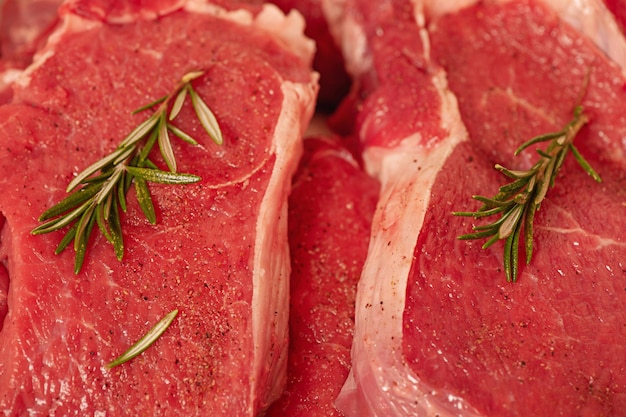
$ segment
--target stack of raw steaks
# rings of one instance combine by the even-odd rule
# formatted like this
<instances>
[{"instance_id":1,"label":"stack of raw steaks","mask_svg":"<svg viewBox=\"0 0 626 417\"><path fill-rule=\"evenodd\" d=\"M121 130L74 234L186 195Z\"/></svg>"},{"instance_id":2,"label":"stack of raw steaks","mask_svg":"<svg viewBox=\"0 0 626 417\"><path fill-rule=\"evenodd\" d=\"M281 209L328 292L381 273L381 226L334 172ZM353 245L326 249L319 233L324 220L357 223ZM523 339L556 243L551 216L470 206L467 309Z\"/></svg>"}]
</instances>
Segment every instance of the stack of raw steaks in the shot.
<instances>
[{"instance_id":1,"label":"stack of raw steaks","mask_svg":"<svg viewBox=\"0 0 626 417\"><path fill-rule=\"evenodd\" d=\"M473 416L626 416L626 71L626 2L535 0L278 0L274 2L222 0L4 0L0 22L0 412L5 416ZM503 194L517 184L538 184L539 195L523 191L504 202ZM141 353L120 364L114 360L147 334ZM156 324L171 311L178 314L151 339ZM73 194L73 206L50 213L49 209ZM56 216L58 228L42 234L42 223Z\"/></svg>"}]
</instances>

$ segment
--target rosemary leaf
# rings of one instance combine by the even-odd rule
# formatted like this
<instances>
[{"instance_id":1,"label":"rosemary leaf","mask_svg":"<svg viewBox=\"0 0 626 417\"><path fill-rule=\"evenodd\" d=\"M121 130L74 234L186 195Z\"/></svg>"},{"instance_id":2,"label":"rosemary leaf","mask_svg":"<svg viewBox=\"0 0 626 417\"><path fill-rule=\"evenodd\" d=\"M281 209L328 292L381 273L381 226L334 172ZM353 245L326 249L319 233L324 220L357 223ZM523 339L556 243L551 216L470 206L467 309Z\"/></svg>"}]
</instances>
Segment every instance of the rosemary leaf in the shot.
<instances>
[{"instance_id":1,"label":"rosemary leaf","mask_svg":"<svg viewBox=\"0 0 626 417\"><path fill-rule=\"evenodd\" d=\"M124 252L124 246L123 239L122 230L119 212L117 204L113 204L111 213L108 220L109 226L110 226L111 242L113 246L116 257L118 261L122 260Z\"/></svg>"},{"instance_id":2,"label":"rosemary leaf","mask_svg":"<svg viewBox=\"0 0 626 417\"><path fill-rule=\"evenodd\" d=\"M40 222L48 220L58 216L70 210L78 205L83 203L91 198L98 192L99 188L98 184L84 187L74 192L51 208L43 212L38 219Z\"/></svg>"},{"instance_id":3,"label":"rosemary leaf","mask_svg":"<svg viewBox=\"0 0 626 417\"><path fill-rule=\"evenodd\" d=\"M139 125L120 143L119 148L125 148L131 146L146 136L154 127L158 123L159 119L159 113L154 113L151 117L146 120Z\"/></svg>"},{"instance_id":4,"label":"rosemary leaf","mask_svg":"<svg viewBox=\"0 0 626 417\"><path fill-rule=\"evenodd\" d=\"M462 235L458 236L459 241L460 240L472 240L484 238L494 235L494 231L490 228L479 232Z\"/></svg>"},{"instance_id":5,"label":"rosemary leaf","mask_svg":"<svg viewBox=\"0 0 626 417\"><path fill-rule=\"evenodd\" d=\"M477 195L473 195L472 198L483 203L485 205L479 210L483 211L494 207L506 207L510 205L510 203L506 201L503 201L492 198L488 198L483 196Z\"/></svg>"},{"instance_id":6,"label":"rosemary leaf","mask_svg":"<svg viewBox=\"0 0 626 417\"><path fill-rule=\"evenodd\" d=\"M111 243L113 243L113 239L111 234L107 227L105 217L105 209L104 205L98 205L95 210L96 210L95 216L96 218L96 223L103 236Z\"/></svg>"},{"instance_id":7,"label":"rosemary leaf","mask_svg":"<svg viewBox=\"0 0 626 417\"><path fill-rule=\"evenodd\" d=\"M499 241L500 238L497 232L495 233L494 233L492 237L483 244L482 249L486 249L490 247L494 244Z\"/></svg>"},{"instance_id":8,"label":"rosemary leaf","mask_svg":"<svg viewBox=\"0 0 626 417\"><path fill-rule=\"evenodd\" d=\"M533 248L534 219L535 214L538 207L536 204L529 204L527 208L525 213L524 226L524 247L526 255L526 263L529 264L532 258Z\"/></svg>"},{"instance_id":9,"label":"rosemary leaf","mask_svg":"<svg viewBox=\"0 0 626 417\"><path fill-rule=\"evenodd\" d=\"M159 135L159 130L155 129L150 135L137 155L137 159L132 162L129 166L143 166L145 161L150 153L152 149L157 141L158 133Z\"/></svg>"},{"instance_id":10,"label":"rosemary leaf","mask_svg":"<svg viewBox=\"0 0 626 417\"><path fill-rule=\"evenodd\" d=\"M153 162L149 159L147 159L143 162L142 166L137 165L137 167L146 168L157 170L159 170L158 166Z\"/></svg>"},{"instance_id":11,"label":"rosemary leaf","mask_svg":"<svg viewBox=\"0 0 626 417\"><path fill-rule=\"evenodd\" d=\"M504 215L503 216L504 221L503 221L498 230L498 237L501 239L505 239L516 229L517 225L521 218L523 213L524 207L520 205L517 205Z\"/></svg>"},{"instance_id":12,"label":"rosemary leaf","mask_svg":"<svg viewBox=\"0 0 626 417\"><path fill-rule=\"evenodd\" d=\"M189 94L191 98L193 107L197 115L200 122L205 130L216 144L221 145L223 142L222 134L216 119L213 113L202 99L198 95L193 88L189 87Z\"/></svg>"},{"instance_id":13,"label":"rosemary leaf","mask_svg":"<svg viewBox=\"0 0 626 417\"><path fill-rule=\"evenodd\" d=\"M59 230L68 225L73 221L80 217L83 213L90 205L92 201L86 201L80 206L75 209L69 213L61 217L58 217L43 224L33 229L30 233L34 235L43 234Z\"/></svg>"},{"instance_id":14,"label":"rosemary leaf","mask_svg":"<svg viewBox=\"0 0 626 417\"><path fill-rule=\"evenodd\" d=\"M82 268L84 261L86 253L88 243L95 221L95 217L91 216L87 222L86 226L82 232L79 229L81 225L77 225L76 231L76 235L74 238L75 243L78 242L78 244L75 248L76 255L75 256L75 263L74 270L75 274L78 274ZM79 240L78 236L80 232L82 235Z\"/></svg>"},{"instance_id":15,"label":"rosemary leaf","mask_svg":"<svg viewBox=\"0 0 626 417\"><path fill-rule=\"evenodd\" d=\"M509 196L515 195L518 191L522 190L529 182L529 176L525 176L517 179L514 181L499 188L499 194L506 196L505 198Z\"/></svg>"},{"instance_id":16,"label":"rosemary leaf","mask_svg":"<svg viewBox=\"0 0 626 417\"><path fill-rule=\"evenodd\" d=\"M158 99L151 102L145 105L140 107L133 111L133 114L137 114L150 109L168 100L168 95L164 95Z\"/></svg>"},{"instance_id":17,"label":"rosemary leaf","mask_svg":"<svg viewBox=\"0 0 626 417\"><path fill-rule=\"evenodd\" d=\"M181 89L176 98L173 105L168 119L171 121L177 117L179 113L183 106L185 100L187 96L188 89L189 88L185 86L185 87Z\"/></svg>"},{"instance_id":18,"label":"rosemary leaf","mask_svg":"<svg viewBox=\"0 0 626 417\"><path fill-rule=\"evenodd\" d=\"M191 184L200 181L200 177L192 174L182 173L176 173L150 168L126 167L127 171L135 177L143 179L147 181L164 184L169 184L173 185L178 184Z\"/></svg>"},{"instance_id":19,"label":"rosemary leaf","mask_svg":"<svg viewBox=\"0 0 626 417\"><path fill-rule=\"evenodd\" d=\"M558 152L557 153L554 158L555 160L553 169L555 173L556 174L558 173L564 162L567 155L568 155L569 147L565 147ZM554 187L554 182L556 178L556 175L550 177L551 180L550 187Z\"/></svg>"},{"instance_id":20,"label":"rosemary leaf","mask_svg":"<svg viewBox=\"0 0 626 417\"><path fill-rule=\"evenodd\" d=\"M164 115L159 122L158 130L157 139L162 156L168 167L170 171L175 173L177 170L177 166L176 161L171 144L165 119Z\"/></svg>"},{"instance_id":21,"label":"rosemary leaf","mask_svg":"<svg viewBox=\"0 0 626 417\"><path fill-rule=\"evenodd\" d=\"M579 164L596 182L600 183L603 181L599 175L591 166L580 153L576 147L571 143L570 148L575 158Z\"/></svg>"},{"instance_id":22,"label":"rosemary leaf","mask_svg":"<svg viewBox=\"0 0 626 417\"><path fill-rule=\"evenodd\" d=\"M501 224L507 219L504 215L497 220L489 224L480 225L476 225L472 227L472 230L477 231L484 231L491 230L492 234L497 232L499 229Z\"/></svg>"},{"instance_id":23,"label":"rosemary leaf","mask_svg":"<svg viewBox=\"0 0 626 417\"><path fill-rule=\"evenodd\" d=\"M537 136L521 145L515 152L514 155L519 155L522 151L531 146L537 143L549 141L560 138L566 134L564 130L560 131L546 134Z\"/></svg>"},{"instance_id":24,"label":"rosemary leaf","mask_svg":"<svg viewBox=\"0 0 626 417\"><path fill-rule=\"evenodd\" d=\"M66 191L71 194L44 212L39 218L40 224L30 232L35 235L47 233L69 227L54 253L61 253L73 240L75 253L75 273L79 272L83 264L91 231L96 223L101 233L113 246L117 259L121 260L124 252L122 226L119 209L126 213L127 207L126 195L134 182L138 201L143 212L151 223L157 222L154 206L147 182L167 184L189 184L199 181L200 177L191 174L177 173L177 165L169 135L170 131L188 143L196 145L196 140L168 122L178 116L187 97L191 98L193 108L200 122L216 143L222 143L223 139L217 120L204 101L193 90L189 82L203 75L205 71L191 71L183 76L171 95L164 96L136 110L133 114L149 110L155 111L130 132L113 152L87 167L69 183ZM163 172L148 158L156 143L169 170ZM168 109L171 103L172 109L168 117Z\"/></svg>"},{"instance_id":25,"label":"rosemary leaf","mask_svg":"<svg viewBox=\"0 0 626 417\"><path fill-rule=\"evenodd\" d=\"M537 207L542 203L547 193L549 188L553 183L552 179L554 174L557 174L554 170L556 161L553 157L547 163L544 169L544 175L542 179L538 183L539 187L536 191L534 198L534 203Z\"/></svg>"},{"instance_id":26,"label":"rosemary leaf","mask_svg":"<svg viewBox=\"0 0 626 417\"><path fill-rule=\"evenodd\" d=\"M125 150L119 148L111 154L105 157L99 161L93 164L88 167L74 178L68 185L66 192L70 192L83 182L84 180L92 175L98 171L104 168L118 158L120 154Z\"/></svg>"},{"instance_id":27,"label":"rosemary leaf","mask_svg":"<svg viewBox=\"0 0 626 417\"><path fill-rule=\"evenodd\" d=\"M454 212L453 214L457 216L470 217L476 218L487 217L505 211L507 207L503 205L488 209L485 210L481 209L475 212Z\"/></svg>"},{"instance_id":28,"label":"rosemary leaf","mask_svg":"<svg viewBox=\"0 0 626 417\"><path fill-rule=\"evenodd\" d=\"M102 186L99 192L95 197L95 203L99 205L103 202L106 198L116 187L124 171L123 166L119 165L115 169L109 178Z\"/></svg>"},{"instance_id":29,"label":"rosemary leaf","mask_svg":"<svg viewBox=\"0 0 626 417\"><path fill-rule=\"evenodd\" d=\"M88 226L90 222L95 216L93 215L96 208L92 203L83 214L77 224L76 233L74 243L74 249L77 251L80 246L89 238L89 230Z\"/></svg>"},{"instance_id":30,"label":"rosemary leaf","mask_svg":"<svg viewBox=\"0 0 626 417\"><path fill-rule=\"evenodd\" d=\"M198 78L203 75L204 75L204 71L200 70L196 70L198 71L191 71L187 73L182 77L181 82L181 83L185 84L189 84L194 80Z\"/></svg>"},{"instance_id":31,"label":"rosemary leaf","mask_svg":"<svg viewBox=\"0 0 626 417\"><path fill-rule=\"evenodd\" d=\"M147 186L145 179L138 177L135 180L135 191L137 200L144 214L148 220L152 224L156 224L156 215L150 192Z\"/></svg>"},{"instance_id":32,"label":"rosemary leaf","mask_svg":"<svg viewBox=\"0 0 626 417\"><path fill-rule=\"evenodd\" d=\"M184 141L190 144L194 145L198 145L198 142L189 135L172 124L168 123L167 127L172 133Z\"/></svg>"},{"instance_id":33,"label":"rosemary leaf","mask_svg":"<svg viewBox=\"0 0 626 417\"><path fill-rule=\"evenodd\" d=\"M573 145L573 141L580 130L589 120L580 106L576 106L573 112L573 118L565 127L557 132L537 136L521 145L516 151L515 155L535 144L542 142L549 142L545 150L537 149L539 160L528 170L511 170L499 165L495 167L512 181L500 187L495 197L472 196L476 200L483 202L483 206L474 212L453 212L454 215L479 219L498 214L502 215L498 219L485 225L473 226L474 233L460 235L457 239L488 239L481 248L487 249L500 239L504 239L503 265L507 282L517 282L519 272L519 257L520 235L524 233L523 241L527 264L531 262L533 252L534 226L534 216L556 179L567 154L571 150L581 167L597 181L601 181L599 176Z\"/></svg>"},{"instance_id":34,"label":"rosemary leaf","mask_svg":"<svg viewBox=\"0 0 626 417\"><path fill-rule=\"evenodd\" d=\"M122 177L118 183L117 188L117 201L121 208L123 212L127 212L126 194L129 188L132 181L132 175L128 175L126 171L122 175Z\"/></svg>"},{"instance_id":35,"label":"rosemary leaf","mask_svg":"<svg viewBox=\"0 0 626 417\"><path fill-rule=\"evenodd\" d=\"M102 204L98 205L98 206L102 208L103 216L104 219L108 220L109 216L110 216L111 208L114 203L114 198L115 200L116 193L112 191L107 195ZM117 183L113 186L117 189ZM122 174L123 176L123 171Z\"/></svg>"},{"instance_id":36,"label":"rosemary leaf","mask_svg":"<svg viewBox=\"0 0 626 417\"><path fill-rule=\"evenodd\" d=\"M505 276L508 282L515 282L517 279L519 268L519 263L518 259L519 253L519 232L521 227L521 223L516 223L515 230L505 239L504 258L504 264Z\"/></svg>"},{"instance_id":37,"label":"rosemary leaf","mask_svg":"<svg viewBox=\"0 0 626 417\"><path fill-rule=\"evenodd\" d=\"M532 170L525 171L521 170L510 170L499 164L496 164L495 167L498 170L508 177L514 179L528 178L529 177L533 174Z\"/></svg>"},{"instance_id":38,"label":"rosemary leaf","mask_svg":"<svg viewBox=\"0 0 626 417\"><path fill-rule=\"evenodd\" d=\"M55 251L56 255L60 254L70 243L74 241L76 230L76 225L73 225L67 232L59 243Z\"/></svg>"},{"instance_id":39,"label":"rosemary leaf","mask_svg":"<svg viewBox=\"0 0 626 417\"><path fill-rule=\"evenodd\" d=\"M174 320L178 313L178 309L175 309L162 318L154 327L120 356L106 365L109 369L120 365L134 358L145 351L148 348L164 333Z\"/></svg>"}]
</instances>

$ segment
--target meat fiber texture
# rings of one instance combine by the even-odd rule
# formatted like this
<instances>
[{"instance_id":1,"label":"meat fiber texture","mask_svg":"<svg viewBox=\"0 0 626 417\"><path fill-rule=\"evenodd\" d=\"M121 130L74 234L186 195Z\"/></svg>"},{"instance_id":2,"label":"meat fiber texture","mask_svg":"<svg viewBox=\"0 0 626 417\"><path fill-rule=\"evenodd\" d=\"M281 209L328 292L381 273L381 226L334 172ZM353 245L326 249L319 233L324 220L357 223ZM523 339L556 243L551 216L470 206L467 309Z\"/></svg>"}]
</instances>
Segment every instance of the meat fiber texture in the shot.
<instances>
[{"instance_id":1,"label":"meat fiber texture","mask_svg":"<svg viewBox=\"0 0 626 417\"><path fill-rule=\"evenodd\" d=\"M255 416L279 395L285 380L288 328L288 279L290 270L287 234L287 202L291 178L301 154L301 137L313 111L318 77L310 71L313 43L302 35L304 22L296 13L285 17L275 6L264 7L256 16L246 11L228 11L204 2L179 2L177 8L157 1L137 10L87 0L67 3L61 13L61 25L16 83L13 102L0 108L0 289L8 301L0 337L0 412L7 416L194 416ZM183 74L199 68L206 72L192 84L214 112L225 138L221 146L214 144L201 128L190 105L185 105L175 123L199 141L195 147L180 141L173 144L180 171L199 175L203 180L188 186L150 185L157 212L157 225L146 222L131 191L123 223L125 256L120 264L103 236L94 234L81 273L73 274L74 254L70 248L59 255L53 254L62 234L30 235L41 212L64 197L66 184L81 170L110 152L146 115L132 111L170 92ZM142 355L112 370L105 366L146 333L160 318L175 308L180 312L168 330ZM116 11L108 21L105 10Z\"/></svg>"},{"instance_id":2,"label":"meat fiber texture","mask_svg":"<svg viewBox=\"0 0 626 417\"><path fill-rule=\"evenodd\" d=\"M290 309L290 341L288 367L288 381L284 394L268 410L267 417L299 416L316 417L341 416L334 406L334 402L350 370L350 353L354 324L354 305L356 287L367 252L370 229L379 189L377 182L363 172L349 152L332 136L305 138L305 151L294 179L293 188L289 200L289 237L292 267Z\"/></svg>"},{"instance_id":3,"label":"meat fiber texture","mask_svg":"<svg viewBox=\"0 0 626 417\"><path fill-rule=\"evenodd\" d=\"M29 66L35 52L45 44L46 39L58 22L57 10L61 0L6 0L1 3L0 12L0 103L5 103L11 100L12 94L11 85L25 67Z\"/></svg>"},{"instance_id":4,"label":"meat fiber texture","mask_svg":"<svg viewBox=\"0 0 626 417\"><path fill-rule=\"evenodd\" d=\"M57 22L57 10L62 0L30 0L26 1L6 0L2 2L0 17L0 50L2 59L14 62L16 66L26 67L31 61L32 56L45 40L50 31Z\"/></svg>"},{"instance_id":5,"label":"meat fiber texture","mask_svg":"<svg viewBox=\"0 0 626 417\"><path fill-rule=\"evenodd\" d=\"M625 79L618 59L570 19L564 20L557 5L529 0L467 4L461 9L458 2L395 1L379 3L351 0L335 4L332 29L340 37L348 67L356 79L354 131L361 137L367 171L381 180L381 191L366 263L358 288L351 374L336 404L348 416L626 416L626 293L624 284L626 276L626 159ZM514 149L535 135L560 130L572 117L573 107L580 103L591 120L576 137L576 146L603 178L602 184L595 183L569 156L535 219L535 249L531 264L523 266L517 283L507 283L502 270L502 241L485 251L482 241L460 241L456 238L481 222L451 215L455 211L473 211L481 205L471 195L494 195L505 180L493 167L496 162L513 169L527 169L538 156L530 150L514 157Z\"/></svg>"}]
</instances>

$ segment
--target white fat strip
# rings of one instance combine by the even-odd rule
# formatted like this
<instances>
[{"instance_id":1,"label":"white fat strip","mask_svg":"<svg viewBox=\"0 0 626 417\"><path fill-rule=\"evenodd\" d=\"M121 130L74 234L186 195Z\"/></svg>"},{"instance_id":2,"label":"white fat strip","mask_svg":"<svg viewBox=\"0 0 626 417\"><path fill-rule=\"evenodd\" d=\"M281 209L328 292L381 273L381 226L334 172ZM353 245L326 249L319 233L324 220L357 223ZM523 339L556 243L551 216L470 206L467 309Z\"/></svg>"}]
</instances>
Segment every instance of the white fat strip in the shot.
<instances>
[{"instance_id":1,"label":"white fat strip","mask_svg":"<svg viewBox=\"0 0 626 417\"><path fill-rule=\"evenodd\" d=\"M322 10L332 36L342 53L346 70L354 79L368 71L372 65L372 59L369 54L366 36L362 32L362 28L355 22L353 18L345 13L346 7L346 0L322 0L321 3Z\"/></svg>"},{"instance_id":2,"label":"white fat strip","mask_svg":"<svg viewBox=\"0 0 626 417\"><path fill-rule=\"evenodd\" d=\"M253 266L252 327L254 346L254 357L252 365L252 390L249 394L251 407L261 398L262 408L279 397L286 379L288 339L290 254L287 238L287 203L291 178L297 167L302 147L301 137L313 114L317 89L317 74L312 74L310 83L305 85L284 81L281 88L284 97L274 134L272 152L276 158L270 181L260 207L256 228L256 235ZM251 417L255 410L250 409Z\"/></svg>"},{"instance_id":3,"label":"white fat strip","mask_svg":"<svg viewBox=\"0 0 626 417\"><path fill-rule=\"evenodd\" d=\"M370 147L364 154L366 170L381 182L381 193L374 219L368 254L358 287L356 305L356 325L352 351L352 370L336 402L337 407L349 417L374 416L455 416L461 413L466 417L479 416L472 407L456 396L433 392L432 388L418 378L404 361L402 345L402 320L406 299L406 287L416 242L421 229L430 197L430 191L438 173L457 144L467 139L467 134L459 114L455 96L448 90L444 71L438 71L433 76L433 81L440 91L442 104L442 127L449 132L447 137L434 144L418 132L406 138L395 149ZM372 62L363 30L350 16L345 16L342 9L344 0L324 2L326 16L334 20L335 35L340 40L348 70L354 77L371 70ZM424 27L422 4L419 0L414 0L415 21L419 27ZM429 52L429 39L426 30L421 30L426 56ZM419 171L419 175L410 176L406 173Z\"/></svg>"},{"instance_id":4,"label":"white fat strip","mask_svg":"<svg viewBox=\"0 0 626 417\"><path fill-rule=\"evenodd\" d=\"M452 416L479 417L478 413L462 399L449 393L436 392L416 375L404 361L402 345L403 334L402 322L406 299L406 287L416 244L430 200L430 191L439 172L456 146L468 137L459 113L455 96L447 89L447 82L443 71L436 71L432 82L438 87L442 101L442 126L448 133L447 137L434 144L418 132L406 138L395 148L369 148L363 156L369 173L381 181L381 194L374 220L368 255L357 292L356 311L356 327L352 352L352 370L337 401L337 406L348 416Z\"/></svg>"},{"instance_id":5,"label":"white fat strip","mask_svg":"<svg viewBox=\"0 0 626 417\"><path fill-rule=\"evenodd\" d=\"M621 67L623 72L626 73L626 39L618 26L613 15L601 0L542 0L542 2L552 8L564 20L589 38L610 58Z\"/></svg>"}]
</instances>

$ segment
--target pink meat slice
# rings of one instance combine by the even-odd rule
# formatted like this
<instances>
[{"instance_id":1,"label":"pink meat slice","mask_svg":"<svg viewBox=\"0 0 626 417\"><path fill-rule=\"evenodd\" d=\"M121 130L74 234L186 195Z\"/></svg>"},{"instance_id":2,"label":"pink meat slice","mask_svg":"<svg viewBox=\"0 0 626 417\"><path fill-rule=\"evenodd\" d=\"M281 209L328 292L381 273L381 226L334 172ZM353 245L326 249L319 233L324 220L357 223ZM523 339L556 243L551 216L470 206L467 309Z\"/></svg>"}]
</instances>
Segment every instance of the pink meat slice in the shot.
<instances>
[{"instance_id":1,"label":"pink meat slice","mask_svg":"<svg viewBox=\"0 0 626 417\"><path fill-rule=\"evenodd\" d=\"M0 17L0 49L2 61L10 61L14 66L23 68L29 65L35 52L44 44L47 37L58 21L57 9L63 0L5 0L2 5Z\"/></svg>"},{"instance_id":2,"label":"pink meat slice","mask_svg":"<svg viewBox=\"0 0 626 417\"><path fill-rule=\"evenodd\" d=\"M360 134L367 169L381 180L381 192L368 255L358 290L351 374L337 402L347 416L434 416L625 415L626 403L626 324L624 280L626 276L626 190L625 98L623 70L586 37L563 21L551 8L535 1L485 2L436 18L430 9L429 34L424 30L421 4L399 0L367 9L366 2L348 2L338 20L349 65L360 87L355 131ZM492 168L496 162L515 169L528 168L536 155L529 151L515 158L512 151L535 135L561 129L569 120L579 97L591 121L576 138L577 147L602 176L602 184L595 183L570 156L535 221L535 252L531 264L523 267L518 283L506 283L502 269L502 244L483 251L481 241L458 241L456 236L469 232L474 221L450 214L479 208L471 195L494 195L504 178Z\"/></svg>"},{"instance_id":3,"label":"pink meat slice","mask_svg":"<svg viewBox=\"0 0 626 417\"><path fill-rule=\"evenodd\" d=\"M354 326L354 305L356 287L367 251L370 227L378 194L378 184L363 172L345 148L331 138L314 138L305 139L305 152L298 171L295 175L293 189L289 199L289 238L292 262L290 314L290 341L287 384L285 392L269 410L267 416L331 417L340 415L333 404L350 370L350 351Z\"/></svg>"},{"instance_id":4,"label":"pink meat slice","mask_svg":"<svg viewBox=\"0 0 626 417\"><path fill-rule=\"evenodd\" d=\"M26 67L32 62L34 54L44 45L49 35L59 21L57 11L62 0L5 0L0 9L0 103L5 103L11 100L13 93L11 86L13 82Z\"/></svg>"},{"instance_id":5,"label":"pink meat slice","mask_svg":"<svg viewBox=\"0 0 626 417\"><path fill-rule=\"evenodd\" d=\"M155 19L139 17L115 24L86 18L92 3L73 3L87 13L80 16L65 10L61 28L17 82L14 103L0 108L0 237L0 282L8 278L8 309L0 335L0 409L4 415L255 416L279 395L285 379L288 327L288 286L287 197L301 151L300 138L315 106L316 75L311 73L312 43L302 36L302 19L285 17L277 8L268 6L255 17L247 12L228 13L205 2L186 2L183 8ZM176 123L200 142L199 147L173 141L180 171L199 175L203 180L190 186L150 186L157 210L157 225L147 224L131 190L128 211L123 217L126 253L121 263L116 260L111 247L100 234L92 239L82 271L74 275L72 249L53 255L62 234L30 235L40 213L65 196L66 183L82 169L110 152L146 115L131 112L170 91L184 73L201 67L206 72L193 85L215 113L225 138L223 146L214 144L199 125L190 106L185 105ZM147 332L161 318L174 308L180 311L175 321L152 347L132 361L110 370L105 366Z\"/></svg>"},{"instance_id":6,"label":"pink meat slice","mask_svg":"<svg viewBox=\"0 0 626 417\"><path fill-rule=\"evenodd\" d=\"M439 276L458 277L454 286L439 285L440 291L447 291L453 298L428 305L430 311L452 308L464 310L463 321L452 334L417 335L420 324L405 331L406 338L418 341L404 346L413 368L432 373L437 383L462 393L486 415L506 416L545 415L624 415L626 408L626 365L622 359L626 351L626 313L618 307L626 301L624 288L626 249L626 190L623 185L626 178L626 125L623 116L626 106L623 72L585 38L581 38L551 10L538 2L524 1L500 5L478 5L434 22L431 34L433 56L447 69L450 86L459 99L459 108L470 135L474 154L492 164L499 160L516 169L527 162L510 159L514 146L539 133L558 130L570 119L573 106L580 100L591 121L576 139L577 147L603 177L602 185L595 184L570 157L560 178L536 217L536 251L532 263L524 268L519 284L498 286L499 252L484 254L477 244L449 245L445 250L458 256L460 266ZM464 374L435 368L423 358L435 354L435 349L423 349L424 344L457 337L462 333L469 334L460 349L444 342L442 351L449 363L460 364ZM473 294L451 301L466 284L467 264L475 262L484 265L473 280L488 288L490 282L495 284L490 292ZM483 192L493 180L486 175L465 186L470 194ZM407 292L414 296L435 280L411 280ZM435 265L425 261L415 276L432 275ZM417 310L406 310L404 321L419 323ZM426 254L432 246L425 238L420 250ZM460 328L474 322L470 334ZM461 229L469 225L456 219ZM486 42L477 48L478 38Z\"/></svg>"}]
</instances>

